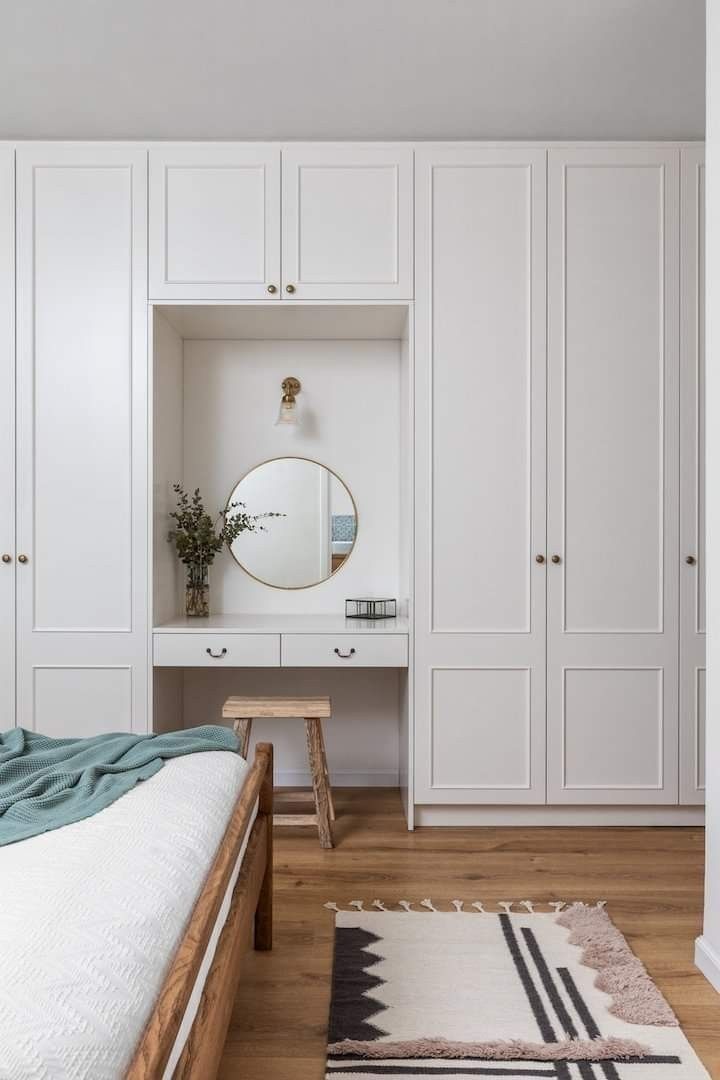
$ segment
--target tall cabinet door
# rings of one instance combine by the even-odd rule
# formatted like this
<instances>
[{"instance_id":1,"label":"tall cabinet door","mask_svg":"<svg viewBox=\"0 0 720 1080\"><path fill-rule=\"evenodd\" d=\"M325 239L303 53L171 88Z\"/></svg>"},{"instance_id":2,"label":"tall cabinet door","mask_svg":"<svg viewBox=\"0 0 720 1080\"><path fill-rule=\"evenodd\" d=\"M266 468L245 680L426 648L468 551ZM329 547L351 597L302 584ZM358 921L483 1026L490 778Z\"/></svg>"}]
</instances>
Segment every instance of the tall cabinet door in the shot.
<instances>
[{"instance_id":1,"label":"tall cabinet door","mask_svg":"<svg viewBox=\"0 0 720 1080\"><path fill-rule=\"evenodd\" d=\"M18 724L55 736L84 736L111 730L147 729L147 410L146 153L112 145L27 144L17 151L17 259L18 281L17 333L18 635Z\"/></svg>"},{"instance_id":2,"label":"tall cabinet door","mask_svg":"<svg viewBox=\"0 0 720 1080\"><path fill-rule=\"evenodd\" d=\"M705 477L704 444L705 403L704 396L704 213L705 187L704 147L691 147L681 150L681 302L680 345L680 800L686 804L703 803L705 790L705 700L706 696L705 623L705 518L704 495Z\"/></svg>"},{"instance_id":3,"label":"tall cabinet door","mask_svg":"<svg viewBox=\"0 0 720 1080\"><path fill-rule=\"evenodd\" d=\"M420 803L539 803L545 800L545 620L546 598L545 527L545 298L546 152L517 148L426 147L416 157L416 240L417 244L415 413L416 421L415 802Z\"/></svg>"},{"instance_id":4,"label":"tall cabinet door","mask_svg":"<svg viewBox=\"0 0 720 1080\"><path fill-rule=\"evenodd\" d=\"M155 299L271 299L280 297L280 147L261 143L233 144L201 144L160 145L150 149L150 298Z\"/></svg>"},{"instance_id":5,"label":"tall cabinet door","mask_svg":"<svg viewBox=\"0 0 720 1080\"><path fill-rule=\"evenodd\" d=\"M15 285L14 274L14 149L6 144L0 146L0 506L0 668L0 731L12 727L15 722L15 456L14 433L15 404L14 305Z\"/></svg>"},{"instance_id":6,"label":"tall cabinet door","mask_svg":"<svg viewBox=\"0 0 720 1080\"><path fill-rule=\"evenodd\" d=\"M283 297L302 299L407 299L413 296L412 205L413 151L403 144L293 144L283 149L282 160L283 188Z\"/></svg>"},{"instance_id":7,"label":"tall cabinet door","mask_svg":"<svg viewBox=\"0 0 720 1080\"><path fill-rule=\"evenodd\" d=\"M548 801L556 803L675 803L678 797L678 210L678 151L673 149L624 146L556 149L549 154L548 283L549 295L548 542Z\"/></svg>"}]
</instances>

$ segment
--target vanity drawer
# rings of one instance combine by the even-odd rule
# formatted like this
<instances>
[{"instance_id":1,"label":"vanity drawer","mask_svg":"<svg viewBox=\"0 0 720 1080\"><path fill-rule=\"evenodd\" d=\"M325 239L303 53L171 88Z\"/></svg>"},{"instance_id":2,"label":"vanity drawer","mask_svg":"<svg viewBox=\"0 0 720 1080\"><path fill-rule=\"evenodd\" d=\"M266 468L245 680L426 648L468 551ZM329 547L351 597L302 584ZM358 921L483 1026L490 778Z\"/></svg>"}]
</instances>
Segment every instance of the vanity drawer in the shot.
<instances>
[{"instance_id":1,"label":"vanity drawer","mask_svg":"<svg viewBox=\"0 0 720 1080\"><path fill-rule=\"evenodd\" d=\"M408 667L408 639L406 634L369 634L312 635L282 634L282 665L290 667Z\"/></svg>"},{"instance_id":2,"label":"vanity drawer","mask_svg":"<svg viewBox=\"0 0 720 1080\"><path fill-rule=\"evenodd\" d=\"M280 634L194 633L155 633L154 638L154 666L207 667L278 667L280 663Z\"/></svg>"}]
</instances>

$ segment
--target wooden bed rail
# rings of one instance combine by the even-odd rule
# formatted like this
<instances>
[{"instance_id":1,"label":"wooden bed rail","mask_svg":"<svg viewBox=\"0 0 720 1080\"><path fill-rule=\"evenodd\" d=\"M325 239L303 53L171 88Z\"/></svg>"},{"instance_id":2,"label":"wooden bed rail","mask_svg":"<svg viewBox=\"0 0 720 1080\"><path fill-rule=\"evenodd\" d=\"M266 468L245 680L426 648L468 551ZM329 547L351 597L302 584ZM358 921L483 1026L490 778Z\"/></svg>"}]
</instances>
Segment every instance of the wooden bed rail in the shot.
<instances>
[{"instance_id":1,"label":"wooden bed rail","mask_svg":"<svg viewBox=\"0 0 720 1080\"><path fill-rule=\"evenodd\" d=\"M218 1069L237 986L241 954L249 945L254 929L256 949L266 950L272 947L272 857L273 747L266 743L258 744L250 771L239 796L226 831L169 970L154 1009L126 1076L126 1080L161 1080L174 1045L205 953L257 802L258 809L233 894L229 914L223 927L192 1029L174 1073L176 1080L212 1080Z\"/></svg>"}]
</instances>

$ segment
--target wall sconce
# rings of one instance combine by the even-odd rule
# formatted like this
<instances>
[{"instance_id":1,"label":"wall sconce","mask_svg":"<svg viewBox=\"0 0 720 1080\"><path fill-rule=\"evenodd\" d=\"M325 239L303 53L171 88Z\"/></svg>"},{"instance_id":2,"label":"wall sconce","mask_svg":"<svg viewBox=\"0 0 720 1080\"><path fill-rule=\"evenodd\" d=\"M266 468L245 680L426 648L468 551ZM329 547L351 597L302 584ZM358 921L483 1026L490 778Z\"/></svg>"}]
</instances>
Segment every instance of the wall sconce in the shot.
<instances>
[{"instance_id":1,"label":"wall sconce","mask_svg":"<svg viewBox=\"0 0 720 1080\"><path fill-rule=\"evenodd\" d=\"M299 424L298 409L296 399L296 395L301 391L301 383L296 377L286 377L282 383L283 394L275 426L290 426L297 427Z\"/></svg>"}]
</instances>

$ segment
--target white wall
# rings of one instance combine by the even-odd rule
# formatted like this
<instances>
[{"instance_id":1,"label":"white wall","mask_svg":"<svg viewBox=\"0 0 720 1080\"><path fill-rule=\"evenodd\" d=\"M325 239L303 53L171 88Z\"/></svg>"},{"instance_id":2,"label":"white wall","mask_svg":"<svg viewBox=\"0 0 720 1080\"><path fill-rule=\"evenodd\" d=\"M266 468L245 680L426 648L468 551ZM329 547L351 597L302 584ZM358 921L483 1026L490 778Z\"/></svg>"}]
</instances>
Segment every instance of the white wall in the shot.
<instances>
[{"instance_id":1,"label":"white wall","mask_svg":"<svg viewBox=\"0 0 720 1080\"><path fill-rule=\"evenodd\" d=\"M702 137L704 125L704 0L277 0L263 4L240 0L95 0L8 2L0 5L0 137L133 138L661 138Z\"/></svg>"},{"instance_id":2,"label":"white wall","mask_svg":"<svg viewBox=\"0 0 720 1080\"><path fill-rule=\"evenodd\" d=\"M720 724L717 720L720 716L720 425L711 422L706 425L706 508L708 601L706 740L706 892L704 931L697 944L696 962L720 992ZM709 418L716 416L720 407L720 366L714 360L720 346L720 0L708 0L708 121L706 155L706 359L706 413Z\"/></svg>"}]
</instances>

